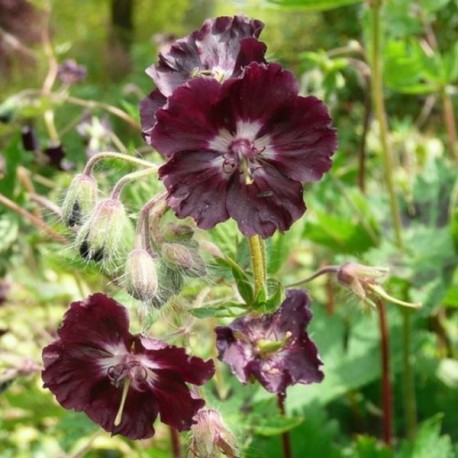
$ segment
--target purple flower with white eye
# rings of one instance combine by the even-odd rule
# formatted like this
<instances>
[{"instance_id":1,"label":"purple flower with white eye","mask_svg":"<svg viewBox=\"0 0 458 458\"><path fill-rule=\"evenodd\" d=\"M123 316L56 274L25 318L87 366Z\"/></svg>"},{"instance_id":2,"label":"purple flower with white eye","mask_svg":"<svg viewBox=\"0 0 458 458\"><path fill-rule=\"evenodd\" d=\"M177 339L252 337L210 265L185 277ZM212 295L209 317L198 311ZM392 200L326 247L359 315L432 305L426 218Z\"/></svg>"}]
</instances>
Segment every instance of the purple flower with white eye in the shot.
<instances>
[{"instance_id":1,"label":"purple flower with white eye","mask_svg":"<svg viewBox=\"0 0 458 458\"><path fill-rule=\"evenodd\" d=\"M322 382L323 374L320 368L322 364L317 352L317 348L306 332L306 328L313 317L309 307L310 301L306 293L301 290L289 290L284 301L279 309L272 314L258 315L251 315L236 319L231 325L216 327L218 355L219 359L229 365L233 374L243 383L256 378L266 390L273 393L284 394L286 388L297 383L306 384Z\"/></svg>"},{"instance_id":2,"label":"purple flower with white eye","mask_svg":"<svg viewBox=\"0 0 458 458\"><path fill-rule=\"evenodd\" d=\"M266 50L266 45L257 39L265 25L260 21L240 15L232 17L219 17L205 21L201 28L189 35L174 42L168 52L159 54L158 64L150 66L146 71L158 88L140 102L140 113L143 135L146 141L150 143L149 135L156 121L155 112L165 104L167 98L179 87L194 78L201 77L212 78L222 82L230 78L240 76L245 66L252 62L265 62L264 57Z\"/></svg>"},{"instance_id":3,"label":"purple flower with white eye","mask_svg":"<svg viewBox=\"0 0 458 458\"><path fill-rule=\"evenodd\" d=\"M190 356L184 350L160 341L128 333L129 322L126 309L117 302L101 293L97 293L80 302L72 303L58 332L58 339L43 350L44 370L42 374L44 386L50 389L64 408L85 412L91 419L113 434L120 434L132 439L143 439L154 435L153 423L159 413L162 422L180 430L189 430L194 422L193 418L205 402L191 393L186 383L201 385L210 379L214 373L213 362Z\"/></svg>"},{"instance_id":4,"label":"purple flower with white eye","mask_svg":"<svg viewBox=\"0 0 458 458\"><path fill-rule=\"evenodd\" d=\"M294 76L277 64L265 64L251 63L245 70L243 77L226 81L222 85L212 79L196 79L177 89L164 107L156 112L157 123L151 132L151 143L160 153L168 158L168 162L160 168L159 174L168 191L168 204L181 219L191 215L202 229L208 229L231 217L236 220L242 233L248 236L258 234L265 238L270 236L277 230L286 231L305 211L302 183L317 180L330 168L337 141L326 106L314 96L302 97L298 95L298 83Z\"/></svg>"}]
</instances>

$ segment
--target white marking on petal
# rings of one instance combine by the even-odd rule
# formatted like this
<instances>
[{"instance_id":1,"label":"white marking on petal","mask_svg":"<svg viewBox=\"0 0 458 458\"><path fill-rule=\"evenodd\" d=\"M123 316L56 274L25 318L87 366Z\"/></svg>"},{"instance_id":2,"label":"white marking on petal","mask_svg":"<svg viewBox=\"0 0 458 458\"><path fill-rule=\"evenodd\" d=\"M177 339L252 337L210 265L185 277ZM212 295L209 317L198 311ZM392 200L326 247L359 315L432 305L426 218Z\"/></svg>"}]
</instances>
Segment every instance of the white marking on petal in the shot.
<instances>
[{"instance_id":1,"label":"white marking on petal","mask_svg":"<svg viewBox=\"0 0 458 458\"><path fill-rule=\"evenodd\" d=\"M230 132L226 128L222 128L214 138L208 143L208 147L213 150L218 152L225 153L229 150L230 144L233 142L234 138Z\"/></svg>"},{"instance_id":2,"label":"white marking on petal","mask_svg":"<svg viewBox=\"0 0 458 458\"><path fill-rule=\"evenodd\" d=\"M256 137L262 126L262 124L256 121L254 122L239 120L236 124L236 138L241 139L245 139L249 141L254 141Z\"/></svg>"},{"instance_id":3,"label":"white marking on petal","mask_svg":"<svg viewBox=\"0 0 458 458\"><path fill-rule=\"evenodd\" d=\"M125 357L128 353L127 349L123 343L121 343L114 345L108 345L110 344L104 346L104 350L113 356L107 357L102 357L97 359L97 365L104 371L108 371L109 368L117 365L123 362Z\"/></svg>"}]
</instances>

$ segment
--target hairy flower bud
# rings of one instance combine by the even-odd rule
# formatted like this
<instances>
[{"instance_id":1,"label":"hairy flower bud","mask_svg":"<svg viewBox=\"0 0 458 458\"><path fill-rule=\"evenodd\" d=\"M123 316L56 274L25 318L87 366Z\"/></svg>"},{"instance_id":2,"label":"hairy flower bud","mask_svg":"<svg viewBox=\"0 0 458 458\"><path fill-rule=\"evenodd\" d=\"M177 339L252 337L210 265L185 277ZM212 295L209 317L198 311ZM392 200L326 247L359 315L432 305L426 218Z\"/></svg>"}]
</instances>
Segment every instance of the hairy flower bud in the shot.
<instances>
[{"instance_id":1,"label":"hairy flower bud","mask_svg":"<svg viewBox=\"0 0 458 458\"><path fill-rule=\"evenodd\" d=\"M79 226L85 221L95 206L97 194L97 184L95 179L91 175L81 174L75 175L75 177L69 187L62 206L62 217L65 224L70 227Z\"/></svg>"},{"instance_id":2,"label":"hairy flower bud","mask_svg":"<svg viewBox=\"0 0 458 458\"><path fill-rule=\"evenodd\" d=\"M192 226L188 224L180 224L170 223L166 225L163 231L163 235L165 240L172 242L185 242L183 243L189 242L192 238L194 234L194 230Z\"/></svg>"},{"instance_id":3,"label":"hairy flower bud","mask_svg":"<svg viewBox=\"0 0 458 458\"><path fill-rule=\"evenodd\" d=\"M161 262L158 269L158 290L155 296L150 302L151 305L156 308L160 308L173 296L179 293L182 289L184 284L183 275L179 271L171 269L165 264Z\"/></svg>"},{"instance_id":4,"label":"hairy flower bud","mask_svg":"<svg viewBox=\"0 0 458 458\"><path fill-rule=\"evenodd\" d=\"M206 270L204 261L197 251L182 244L176 243L164 243L161 247L162 258L165 264L172 270L178 270L191 277L199 277L206 274Z\"/></svg>"},{"instance_id":5,"label":"hairy flower bud","mask_svg":"<svg viewBox=\"0 0 458 458\"><path fill-rule=\"evenodd\" d=\"M213 409L207 409L205 408L200 410L194 418L196 422L192 427L192 439L190 447L190 456L201 458L212 458L223 457L235 458L239 456L235 438L224 422L219 412Z\"/></svg>"},{"instance_id":6,"label":"hairy flower bud","mask_svg":"<svg viewBox=\"0 0 458 458\"><path fill-rule=\"evenodd\" d=\"M125 279L127 292L136 299L143 301L149 301L155 296L158 290L158 279L155 261L149 252L143 249L135 249L127 257L125 269Z\"/></svg>"},{"instance_id":7,"label":"hairy flower bud","mask_svg":"<svg viewBox=\"0 0 458 458\"><path fill-rule=\"evenodd\" d=\"M90 216L80 229L77 236L76 241L80 253L83 258L90 260L99 261L103 260L108 261L114 258L124 245L124 239L128 221L123 204L118 200L109 198L99 202Z\"/></svg>"}]
</instances>

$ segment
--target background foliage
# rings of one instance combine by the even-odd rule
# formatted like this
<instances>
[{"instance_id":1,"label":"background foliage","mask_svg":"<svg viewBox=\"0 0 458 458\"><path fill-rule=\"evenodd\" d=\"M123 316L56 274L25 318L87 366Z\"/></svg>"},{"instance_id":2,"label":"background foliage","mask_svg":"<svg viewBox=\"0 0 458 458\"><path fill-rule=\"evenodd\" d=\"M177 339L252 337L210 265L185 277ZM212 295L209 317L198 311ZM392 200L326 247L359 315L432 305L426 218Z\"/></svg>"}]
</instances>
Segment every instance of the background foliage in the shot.
<instances>
[{"instance_id":1,"label":"background foliage","mask_svg":"<svg viewBox=\"0 0 458 458\"><path fill-rule=\"evenodd\" d=\"M384 27L382 50L385 80L385 100L394 158L393 175L399 203L405 250L400 250L393 235L388 196L384 182L379 128L371 109L369 77L371 36L370 4L353 0L252 0L227 2L220 0L138 0L133 3L132 30L128 37L117 34L110 17L110 1L35 1L35 27L14 24L0 8L0 119L0 194L67 237L52 209L42 207L34 196L41 195L58 204L74 173L57 168L42 155L23 150L20 128L33 123L42 149L51 142L43 114L51 109L72 170L81 170L87 158L84 141L74 127L87 115L108 119L117 138L108 142L111 148L123 147L151 157L137 130L101 108L82 107L64 100L39 99L21 104L15 96L26 89L41 88L48 70L49 52L41 37L46 19L45 9L50 8L50 42L59 63L70 57L87 68L87 79L71 88L71 96L120 107L138 122L137 103L153 86L143 70L154 62L160 44L171 35L178 37L199 26L206 17L244 13L267 23L262 37L273 54L269 57L289 66L300 79L303 92L324 98L330 107L339 135L339 148L331 174L306 191L307 213L286 235L276 235L268 242L270 275L290 283L301 280L324 265L356 261L366 264L389 266L393 272L385 288L402 299L423 303L423 309L411 315L410 357L413 361L416 425L407 425L405 413L405 313L394 306L388 306L391 370L394 393L394 445L391 449L381 444L380 352L377 315L333 282L322 278L308 286L314 299L312 333L326 366L323 384L290 388L287 399L288 417L280 416L270 395L256 386L241 386L220 366L223 383L208 388L208 401L219 409L243 445L247 457L281 457L279 433L290 429L295 457L422 458L446 458L458 455L458 313L458 199L456 125L458 66L458 6L454 0L387 0L382 15ZM136 305L96 269L79 262L71 248L62 246L12 208L0 205L0 457L170 457L169 433L159 426L155 439L136 443L102 432L84 416L59 408L50 393L40 388L41 349L50 342L69 302L103 289L132 308ZM174 308L180 312L209 284L218 298L226 293L218 278L233 281L229 267L211 264L209 276L189 283ZM210 231L211 240L243 267L248 267L247 250L230 221ZM203 306L193 344L200 342L201 357L212 355L211 327L219 308ZM158 185L146 183L130 188L126 196L133 213ZM160 335L180 328L186 320L180 315L157 328ZM124 170L106 165L101 180L112 185ZM217 389L226 393L224 403L214 394ZM24 7L17 18L32 14ZM0 0L4 12L9 2ZM365 155L364 176L360 160Z\"/></svg>"}]
</instances>

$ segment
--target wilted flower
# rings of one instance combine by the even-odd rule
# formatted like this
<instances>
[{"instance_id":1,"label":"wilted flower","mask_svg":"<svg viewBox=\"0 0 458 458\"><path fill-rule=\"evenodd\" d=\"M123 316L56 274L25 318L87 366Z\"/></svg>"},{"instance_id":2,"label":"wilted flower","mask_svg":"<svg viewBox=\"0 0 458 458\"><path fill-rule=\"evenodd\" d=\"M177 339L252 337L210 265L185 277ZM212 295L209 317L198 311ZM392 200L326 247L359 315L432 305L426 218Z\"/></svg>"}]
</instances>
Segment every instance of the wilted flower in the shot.
<instances>
[{"instance_id":1,"label":"wilted flower","mask_svg":"<svg viewBox=\"0 0 458 458\"><path fill-rule=\"evenodd\" d=\"M265 24L258 20L252 20L242 15L231 17L219 17L205 21L202 27L184 38L176 41L170 48L168 52L159 54L159 61L157 65L150 66L147 70L158 88L141 101L140 112L143 134L146 141L150 143L149 135L156 121L155 113L165 102L167 97L171 95L176 89L190 80L197 77L209 77L221 82L232 77L238 77L245 66L252 62L264 62L265 44L257 40Z\"/></svg>"},{"instance_id":2,"label":"wilted flower","mask_svg":"<svg viewBox=\"0 0 458 458\"><path fill-rule=\"evenodd\" d=\"M253 378L257 379L265 389L272 393L283 394L287 387L298 383L305 384L323 381L323 374L320 368L322 362L318 355L316 346L307 334L306 329L312 317L309 305L309 298L303 290L288 290L284 301L279 309L271 314L245 316L237 319L230 325L216 328L218 355L219 359L229 365L232 371L243 384Z\"/></svg>"},{"instance_id":3,"label":"wilted flower","mask_svg":"<svg viewBox=\"0 0 458 458\"><path fill-rule=\"evenodd\" d=\"M63 407L85 412L91 419L113 434L121 434L132 439L143 439L154 435L153 423L159 413L162 422L180 430L189 430L193 422L193 417L204 405L204 401L191 394L186 383L201 385L210 379L214 373L213 362L190 356L184 350L160 341L129 333L129 323L126 308L100 292L83 301L72 303L65 316L62 327L58 331L58 339L43 350L44 371L42 375L45 387L49 388Z\"/></svg>"},{"instance_id":4,"label":"wilted flower","mask_svg":"<svg viewBox=\"0 0 458 458\"><path fill-rule=\"evenodd\" d=\"M331 166L331 157L336 147L336 137L326 106L314 96L304 97L298 96L298 83L294 76L277 64L252 64L247 67L242 78L229 80L221 85L213 79L196 79L175 90L165 106L156 113L157 123L151 133L152 145L170 160L158 171L168 191L168 204L180 218L192 216L201 228L207 229L231 217L236 220L242 233L249 236L257 234L267 238L277 230L286 231L305 211L302 193L302 182L318 180Z\"/></svg>"},{"instance_id":5,"label":"wilted flower","mask_svg":"<svg viewBox=\"0 0 458 458\"><path fill-rule=\"evenodd\" d=\"M393 297L386 292L379 283L386 278L389 272L388 268L384 267L368 266L352 262L348 262L339 267L337 271L337 279L340 284L353 292L358 297L370 305L376 307L371 297L378 297L399 305L412 308L420 308L422 304L406 302Z\"/></svg>"},{"instance_id":6,"label":"wilted flower","mask_svg":"<svg viewBox=\"0 0 458 458\"><path fill-rule=\"evenodd\" d=\"M192 440L190 446L190 457L197 458L216 458L220 457L233 458L237 458L239 455L237 448L236 441L233 435L226 425L222 417L219 412L213 409L204 408L199 411L194 419L196 422L192 429Z\"/></svg>"},{"instance_id":7,"label":"wilted flower","mask_svg":"<svg viewBox=\"0 0 458 458\"><path fill-rule=\"evenodd\" d=\"M24 125L21 129L21 140L24 151L28 151L35 152L39 150L39 141L36 132L35 128L31 125Z\"/></svg>"}]
</instances>

